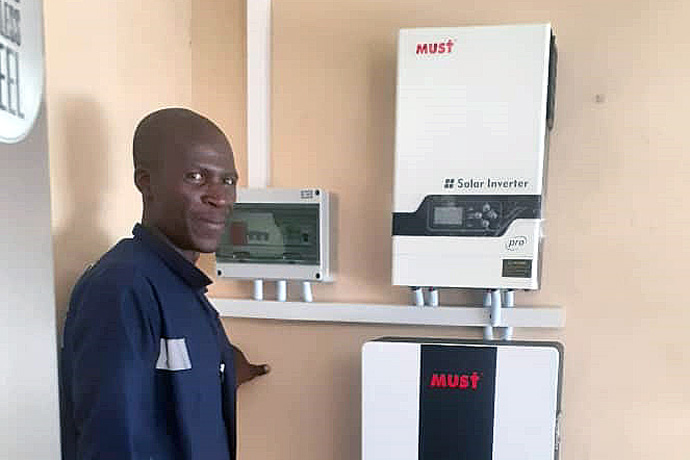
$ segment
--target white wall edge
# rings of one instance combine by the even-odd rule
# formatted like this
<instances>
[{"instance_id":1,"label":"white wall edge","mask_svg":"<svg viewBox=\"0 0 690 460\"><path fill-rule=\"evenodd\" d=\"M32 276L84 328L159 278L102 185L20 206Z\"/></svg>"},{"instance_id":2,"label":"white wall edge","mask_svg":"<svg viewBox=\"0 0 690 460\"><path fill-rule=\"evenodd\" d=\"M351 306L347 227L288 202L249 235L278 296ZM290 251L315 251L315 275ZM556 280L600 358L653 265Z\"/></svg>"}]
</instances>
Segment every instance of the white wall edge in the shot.
<instances>
[{"instance_id":1,"label":"white wall edge","mask_svg":"<svg viewBox=\"0 0 690 460\"><path fill-rule=\"evenodd\" d=\"M210 298L211 302L223 317L282 320L297 321L413 325L426 326L464 326L477 327L491 325L488 309L478 306L455 306L423 307L399 305L288 302L266 301L220 298ZM544 307L520 306L503 310L498 327L561 328L565 327L565 310L559 307Z\"/></svg>"},{"instance_id":2,"label":"white wall edge","mask_svg":"<svg viewBox=\"0 0 690 460\"><path fill-rule=\"evenodd\" d=\"M271 80L271 0L248 0L247 5L247 114L248 183L249 187L264 188L268 187L270 180L270 162L271 106L270 102Z\"/></svg>"}]
</instances>

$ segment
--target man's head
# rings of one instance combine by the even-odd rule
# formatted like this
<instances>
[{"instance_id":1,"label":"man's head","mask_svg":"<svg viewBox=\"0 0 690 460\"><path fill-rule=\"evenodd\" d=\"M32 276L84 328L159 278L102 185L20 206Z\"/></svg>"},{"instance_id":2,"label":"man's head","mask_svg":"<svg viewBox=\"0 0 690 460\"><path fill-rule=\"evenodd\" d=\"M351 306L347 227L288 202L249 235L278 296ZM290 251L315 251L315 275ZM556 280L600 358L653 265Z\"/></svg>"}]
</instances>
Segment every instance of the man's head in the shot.
<instances>
[{"instance_id":1,"label":"man's head","mask_svg":"<svg viewBox=\"0 0 690 460\"><path fill-rule=\"evenodd\" d=\"M161 233L190 260L196 260L199 252L212 252L216 250L225 227L225 222L235 200L237 177L231 146L222 131L212 122L199 114L183 108L167 108L149 114L137 126L134 136L133 149L136 186L143 195L143 224Z\"/></svg>"}]
</instances>

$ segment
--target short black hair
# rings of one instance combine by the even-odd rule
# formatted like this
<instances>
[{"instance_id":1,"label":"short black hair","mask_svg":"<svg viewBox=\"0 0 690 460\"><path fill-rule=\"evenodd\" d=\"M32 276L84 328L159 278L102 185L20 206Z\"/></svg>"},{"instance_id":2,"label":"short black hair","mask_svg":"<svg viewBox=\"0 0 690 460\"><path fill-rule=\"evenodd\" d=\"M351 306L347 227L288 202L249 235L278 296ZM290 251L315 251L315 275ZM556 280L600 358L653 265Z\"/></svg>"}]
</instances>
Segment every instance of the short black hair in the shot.
<instances>
[{"instance_id":1,"label":"short black hair","mask_svg":"<svg viewBox=\"0 0 690 460\"><path fill-rule=\"evenodd\" d=\"M223 142L232 151L226 136L218 126L206 117L186 108L173 107L158 110L151 113L142 119L137 126L133 139L133 160L135 169L156 167L159 159L164 155L173 154L186 147L212 142Z\"/></svg>"}]
</instances>

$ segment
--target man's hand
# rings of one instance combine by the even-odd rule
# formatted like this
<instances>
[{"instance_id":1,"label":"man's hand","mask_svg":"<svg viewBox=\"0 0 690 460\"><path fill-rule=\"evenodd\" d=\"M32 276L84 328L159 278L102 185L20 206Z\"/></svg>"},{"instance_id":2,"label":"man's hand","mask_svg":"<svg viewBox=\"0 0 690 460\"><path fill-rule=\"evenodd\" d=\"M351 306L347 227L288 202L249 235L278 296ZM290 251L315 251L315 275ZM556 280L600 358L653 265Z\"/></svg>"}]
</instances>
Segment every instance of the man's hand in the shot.
<instances>
[{"instance_id":1,"label":"man's hand","mask_svg":"<svg viewBox=\"0 0 690 460\"><path fill-rule=\"evenodd\" d=\"M256 377L264 375L270 372L270 366L267 364L256 365L249 363L243 352L240 349L233 345L236 380L236 385L238 386Z\"/></svg>"}]
</instances>

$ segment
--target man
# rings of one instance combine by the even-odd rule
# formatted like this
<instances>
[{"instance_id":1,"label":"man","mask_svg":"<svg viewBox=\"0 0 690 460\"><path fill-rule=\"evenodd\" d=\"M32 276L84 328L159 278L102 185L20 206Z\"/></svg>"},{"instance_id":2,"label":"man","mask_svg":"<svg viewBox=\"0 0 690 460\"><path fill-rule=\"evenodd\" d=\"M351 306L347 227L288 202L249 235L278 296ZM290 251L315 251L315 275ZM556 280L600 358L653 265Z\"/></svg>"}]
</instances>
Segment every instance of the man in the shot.
<instances>
[{"instance_id":1,"label":"man","mask_svg":"<svg viewBox=\"0 0 690 460\"><path fill-rule=\"evenodd\" d=\"M133 149L136 185L143 198L143 220L133 229L133 238L120 241L80 278L73 291L65 327L61 364L63 460L227 460L235 458L235 387L241 382L268 371L267 367L249 365L241 352L230 345L216 311L204 295L211 280L194 265L200 254L216 251L235 198L238 177L230 144L220 129L209 120L185 108L162 109L145 117L135 131Z\"/></svg>"}]
</instances>

